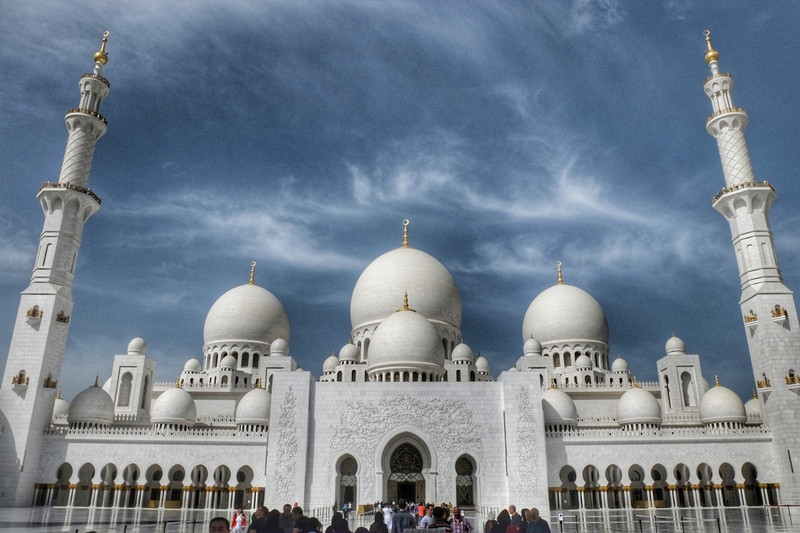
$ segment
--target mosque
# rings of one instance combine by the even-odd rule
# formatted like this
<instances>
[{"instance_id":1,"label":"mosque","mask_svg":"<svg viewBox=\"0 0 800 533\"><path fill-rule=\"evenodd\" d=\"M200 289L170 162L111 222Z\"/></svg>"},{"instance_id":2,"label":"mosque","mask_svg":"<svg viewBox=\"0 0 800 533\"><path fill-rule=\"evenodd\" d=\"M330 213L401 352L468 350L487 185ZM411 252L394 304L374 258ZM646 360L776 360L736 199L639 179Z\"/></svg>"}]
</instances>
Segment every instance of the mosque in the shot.
<instances>
[{"instance_id":1,"label":"mosque","mask_svg":"<svg viewBox=\"0 0 800 533\"><path fill-rule=\"evenodd\" d=\"M357 507L402 498L489 510L507 506L538 507L545 516L562 510L738 507L800 503L800 376L800 328L792 292L783 284L767 215L776 195L772 184L755 180L744 135L749 115L732 103L732 75L719 71L719 57L706 33L706 61L711 71L703 87L713 106L705 128L717 141L725 183L711 204L729 223L742 286L741 311L759 397L744 402L733 392L703 374L700 360L677 336L667 339L654 382L639 382L624 359L609 359L609 325L601 305L587 292L560 279L534 299L522 319L521 354L514 367L492 376L489 361L462 342L462 307L458 286L440 261L411 245L407 225L398 244L365 267L352 292L350 342L325 361L320 375L300 369L290 351L290 321L279 299L257 284L254 262L249 281L222 294L206 315L202 360L189 359L178 377L164 384L154 381L156 365L143 338L135 338L114 358L111 373L67 402L59 395L58 386L73 304L71 291L84 224L101 204L87 184L96 144L108 126L99 109L108 92L106 34L91 71L80 78L80 102L66 114L67 145L59 180L45 183L37 194L45 219L30 283L22 292L0 391L0 504L7 506L56 506L101 508L214 509L277 507L292 501L311 511L350 502ZM403 417L373 417L388 404Z\"/></svg>"}]
</instances>

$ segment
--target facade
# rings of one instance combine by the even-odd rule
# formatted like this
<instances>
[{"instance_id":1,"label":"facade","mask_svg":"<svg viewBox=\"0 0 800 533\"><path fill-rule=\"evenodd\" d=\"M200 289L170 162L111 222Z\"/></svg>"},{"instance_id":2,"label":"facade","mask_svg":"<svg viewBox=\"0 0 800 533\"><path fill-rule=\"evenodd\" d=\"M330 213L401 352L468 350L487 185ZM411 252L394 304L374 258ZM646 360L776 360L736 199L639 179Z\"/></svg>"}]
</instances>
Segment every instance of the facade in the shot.
<instances>
[{"instance_id":1,"label":"facade","mask_svg":"<svg viewBox=\"0 0 800 533\"><path fill-rule=\"evenodd\" d=\"M319 377L299 369L289 350L290 323L282 304L256 281L256 264L252 264L249 282L231 289L216 301L206 317L202 361L191 358L173 382L154 382L156 361L149 357L146 340L136 337L113 361L110 376L66 402L57 391L72 304L70 291L83 224L101 203L87 186L95 144L107 127L99 106L107 93L105 37L91 73L81 77L81 104L67 114L68 143L59 182L45 184L38 194L46 217L30 285L23 291L0 393L0 461L5 479L0 496L2 505L135 508L226 509L240 505L277 507L293 501L310 510L350 502L359 507L380 500L446 501L487 510L514 504L547 510L732 507L800 502L800 479L792 463L800 458L800 437L796 431L800 409L800 328L791 291L783 285L767 216L776 193L770 183L755 181L744 137L748 114L732 104L732 76L719 72L718 57L707 36L710 76L703 85L714 109L706 128L718 143L726 185L712 203L730 224L742 285L742 310L759 396L744 403L734 392L703 377L701 361L677 336L666 340L664 356L657 361L658 382L639 382L624 359L609 360L609 325L602 307L588 292L564 282L559 265L557 282L535 298L523 317L522 354L514 367L493 378L486 360L462 342L460 293L451 275L435 257L411 247L406 220L402 243L367 265L351 293L351 341L326 360ZM392 405L391 416L371 416Z\"/></svg>"}]
</instances>

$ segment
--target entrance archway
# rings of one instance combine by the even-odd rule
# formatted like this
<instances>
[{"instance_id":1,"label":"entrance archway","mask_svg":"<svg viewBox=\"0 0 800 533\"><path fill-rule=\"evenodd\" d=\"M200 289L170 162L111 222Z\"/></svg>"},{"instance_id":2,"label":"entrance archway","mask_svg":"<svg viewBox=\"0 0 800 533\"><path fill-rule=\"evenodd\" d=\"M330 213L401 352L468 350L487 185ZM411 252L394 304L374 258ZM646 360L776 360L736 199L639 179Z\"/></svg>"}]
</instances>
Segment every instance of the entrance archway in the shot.
<instances>
[{"instance_id":1,"label":"entrance archway","mask_svg":"<svg viewBox=\"0 0 800 533\"><path fill-rule=\"evenodd\" d=\"M424 462L422 454L417 447L406 441L395 448L389 459L389 476L387 486L388 501L396 501L401 498L407 501L425 501L425 480L423 473Z\"/></svg>"},{"instance_id":2,"label":"entrance archway","mask_svg":"<svg viewBox=\"0 0 800 533\"><path fill-rule=\"evenodd\" d=\"M349 455L341 459L338 469L338 487L337 508L341 508L344 503L352 504L357 507L357 480L358 464L355 458Z\"/></svg>"}]
</instances>

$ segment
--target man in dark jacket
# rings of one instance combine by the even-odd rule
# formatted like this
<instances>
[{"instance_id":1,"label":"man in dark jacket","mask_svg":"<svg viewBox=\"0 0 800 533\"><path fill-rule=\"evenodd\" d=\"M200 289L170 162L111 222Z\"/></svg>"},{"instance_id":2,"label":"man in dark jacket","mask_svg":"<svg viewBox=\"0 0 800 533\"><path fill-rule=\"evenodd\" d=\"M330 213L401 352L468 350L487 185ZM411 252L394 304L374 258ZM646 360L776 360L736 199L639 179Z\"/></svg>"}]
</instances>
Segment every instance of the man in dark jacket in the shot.
<instances>
[{"instance_id":1,"label":"man in dark jacket","mask_svg":"<svg viewBox=\"0 0 800 533\"><path fill-rule=\"evenodd\" d=\"M408 511L407 502L402 498L397 501L399 511L394 515L392 523L392 533L402 533L407 529L414 529L416 526L413 516Z\"/></svg>"}]
</instances>

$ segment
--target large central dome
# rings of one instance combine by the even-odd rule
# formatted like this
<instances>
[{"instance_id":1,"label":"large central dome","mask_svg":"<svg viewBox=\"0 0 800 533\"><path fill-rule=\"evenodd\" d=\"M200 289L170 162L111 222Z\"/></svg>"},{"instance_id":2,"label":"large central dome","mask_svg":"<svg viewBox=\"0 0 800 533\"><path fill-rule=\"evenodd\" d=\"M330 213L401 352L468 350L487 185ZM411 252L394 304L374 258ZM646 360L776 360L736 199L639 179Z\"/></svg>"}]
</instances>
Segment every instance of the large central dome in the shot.
<instances>
[{"instance_id":1,"label":"large central dome","mask_svg":"<svg viewBox=\"0 0 800 533\"><path fill-rule=\"evenodd\" d=\"M556 342L587 341L608 344L608 324L605 314L597 301L585 291L577 287L561 283L547 289L534 299L527 310L523 323L523 341L533 337L543 345Z\"/></svg>"},{"instance_id":2,"label":"large central dome","mask_svg":"<svg viewBox=\"0 0 800 533\"><path fill-rule=\"evenodd\" d=\"M403 301L406 292L415 309L422 315L432 321L439 321L460 328L462 310L460 296L454 280L446 268L437 260L425 252L409 247L401 247L386 253L376 259L363 271L354 288L351 300L351 322L353 330L366 325L379 322L396 312Z\"/></svg>"},{"instance_id":3,"label":"large central dome","mask_svg":"<svg viewBox=\"0 0 800 533\"><path fill-rule=\"evenodd\" d=\"M206 344L224 341L243 341L271 343L278 338L289 339L289 322L285 311L279 300L272 293L254 284L246 284L234 288L225 293L214 303L207 316L204 329L204 340Z\"/></svg>"}]
</instances>

